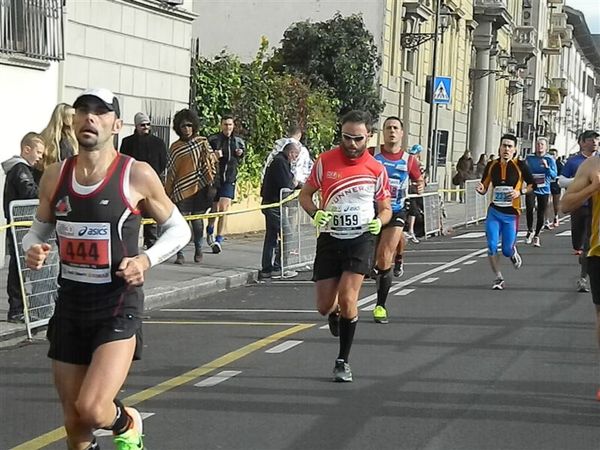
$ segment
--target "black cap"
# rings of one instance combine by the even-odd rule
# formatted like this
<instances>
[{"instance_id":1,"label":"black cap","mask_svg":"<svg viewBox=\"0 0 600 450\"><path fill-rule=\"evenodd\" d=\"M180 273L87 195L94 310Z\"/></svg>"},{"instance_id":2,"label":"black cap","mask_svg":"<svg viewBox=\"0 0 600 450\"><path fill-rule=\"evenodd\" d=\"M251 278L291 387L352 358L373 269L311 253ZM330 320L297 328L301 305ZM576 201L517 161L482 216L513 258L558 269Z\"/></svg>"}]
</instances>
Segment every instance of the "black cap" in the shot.
<instances>
[{"instance_id":1,"label":"black cap","mask_svg":"<svg viewBox=\"0 0 600 450\"><path fill-rule=\"evenodd\" d=\"M587 139L600 137L600 133L597 132L593 130L587 130L580 134L578 138L578 142L581 142Z\"/></svg>"},{"instance_id":2,"label":"black cap","mask_svg":"<svg viewBox=\"0 0 600 450\"><path fill-rule=\"evenodd\" d=\"M78 96L73 105L73 108L77 109L79 107L85 104L86 100L90 97L94 97L100 100L105 106L109 111L115 112L116 116L120 118L120 110L119 103L117 98L110 90L103 88L91 88L93 89L88 89Z\"/></svg>"}]
</instances>

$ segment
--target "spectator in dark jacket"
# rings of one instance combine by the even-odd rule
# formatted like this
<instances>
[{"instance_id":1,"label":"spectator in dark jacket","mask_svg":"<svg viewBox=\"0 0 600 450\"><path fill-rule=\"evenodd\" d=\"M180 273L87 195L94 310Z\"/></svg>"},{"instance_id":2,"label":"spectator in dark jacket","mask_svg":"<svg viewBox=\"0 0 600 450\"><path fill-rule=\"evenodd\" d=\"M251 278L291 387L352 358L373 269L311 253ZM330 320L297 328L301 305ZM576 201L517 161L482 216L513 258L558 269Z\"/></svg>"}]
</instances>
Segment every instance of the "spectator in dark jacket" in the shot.
<instances>
[{"instance_id":1,"label":"spectator in dark jacket","mask_svg":"<svg viewBox=\"0 0 600 450\"><path fill-rule=\"evenodd\" d=\"M151 134L151 123L149 118L144 112L139 112L134 116L135 130L134 134L123 139L120 150L121 153L132 157L139 161L148 163L162 180L165 171L167 155L165 142L160 138ZM144 244L147 249L153 246L157 239L157 224L144 224ZM146 213L143 217L147 218Z\"/></svg>"},{"instance_id":2,"label":"spectator in dark jacket","mask_svg":"<svg viewBox=\"0 0 600 450\"><path fill-rule=\"evenodd\" d=\"M219 171L218 169L219 187L211 211L224 213L229 209L232 200L235 196L235 189L238 172L238 167L242 160L246 147L244 142L240 137L233 135L234 127L234 120L232 116L227 115L222 117L221 122L221 132L208 138L210 144L214 151L218 153L219 157ZM225 227L226 216L219 216L216 239L213 235L214 229L215 218L209 219L207 229L207 243L212 247L213 253L220 253L223 240L223 231Z\"/></svg>"},{"instance_id":3,"label":"spectator in dark jacket","mask_svg":"<svg viewBox=\"0 0 600 450\"><path fill-rule=\"evenodd\" d=\"M266 205L280 202L280 190L284 188L295 189L298 184L292 172L291 165L299 156L300 148L298 144L291 142L283 147L282 151L273 158L266 170L261 190L262 204ZM282 273L280 246L278 242L281 225L280 207L262 209L266 222L266 228L262 254L262 268L259 275L261 279L276 277L289 277L297 275L296 273Z\"/></svg>"},{"instance_id":4,"label":"spectator in dark jacket","mask_svg":"<svg viewBox=\"0 0 600 450\"><path fill-rule=\"evenodd\" d=\"M25 135L21 142L21 151L20 156L14 156L2 163L2 167L6 175L4 190L3 206L6 219L10 221L9 205L12 200L34 199L38 197L38 186L34 178L34 165L41 161L45 150L44 140L40 134L30 132ZM17 262L17 256L13 240L7 235L6 244L10 256L7 285L9 308L7 320L14 323L24 323L23 300L21 292Z\"/></svg>"}]
</instances>

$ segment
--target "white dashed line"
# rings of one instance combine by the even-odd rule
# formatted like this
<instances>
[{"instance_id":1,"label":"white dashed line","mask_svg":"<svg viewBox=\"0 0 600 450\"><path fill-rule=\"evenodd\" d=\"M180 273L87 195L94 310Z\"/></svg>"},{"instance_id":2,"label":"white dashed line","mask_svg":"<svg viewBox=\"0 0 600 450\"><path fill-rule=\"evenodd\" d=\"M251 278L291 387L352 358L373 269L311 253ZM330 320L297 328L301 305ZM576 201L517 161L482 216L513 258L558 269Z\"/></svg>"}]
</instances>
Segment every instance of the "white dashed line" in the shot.
<instances>
[{"instance_id":1,"label":"white dashed line","mask_svg":"<svg viewBox=\"0 0 600 450\"><path fill-rule=\"evenodd\" d=\"M470 260L466 261L462 264L465 265L471 265L476 263L478 261L474 260Z\"/></svg>"},{"instance_id":2,"label":"white dashed line","mask_svg":"<svg viewBox=\"0 0 600 450\"><path fill-rule=\"evenodd\" d=\"M243 372L239 371L234 371L228 370L226 371L222 371L214 376L205 379L193 385L199 387L211 387L223 382Z\"/></svg>"},{"instance_id":3,"label":"white dashed line","mask_svg":"<svg viewBox=\"0 0 600 450\"><path fill-rule=\"evenodd\" d=\"M270 353L273 354L277 353L281 353L294 347L302 343L304 341L300 340L288 340L274 347L267 350L266 349L266 353Z\"/></svg>"},{"instance_id":4,"label":"white dashed line","mask_svg":"<svg viewBox=\"0 0 600 450\"><path fill-rule=\"evenodd\" d=\"M430 277L432 278L427 278L421 281L422 284L430 284L438 280L440 278L434 277Z\"/></svg>"},{"instance_id":5,"label":"white dashed line","mask_svg":"<svg viewBox=\"0 0 600 450\"><path fill-rule=\"evenodd\" d=\"M394 294L394 295L401 296L405 296L413 292L416 289L406 288L408 289L403 289L395 293Z\"/></svg>"},{"instance_id":6,"label":"white dashed line","mask_svg":"<svg viewBox=\"0 0 600 450\"><path fill-rule=\"evenodd\" d=\"M461 270L460 268L451 268L446 270L445 269L444 273L453 273L457 272Z\"/></svg>"}]
</instances>

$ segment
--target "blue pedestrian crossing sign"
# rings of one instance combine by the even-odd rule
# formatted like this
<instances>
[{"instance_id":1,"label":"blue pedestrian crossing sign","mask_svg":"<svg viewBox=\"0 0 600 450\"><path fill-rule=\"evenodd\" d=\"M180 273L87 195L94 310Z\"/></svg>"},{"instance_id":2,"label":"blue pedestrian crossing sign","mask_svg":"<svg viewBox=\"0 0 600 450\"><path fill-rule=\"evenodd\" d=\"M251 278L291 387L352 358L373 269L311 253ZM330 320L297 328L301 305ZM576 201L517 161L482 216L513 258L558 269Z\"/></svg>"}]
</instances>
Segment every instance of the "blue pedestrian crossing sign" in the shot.
<instances>
[{"instance_id":1,"label":"blue pedestrian crossing sign","mask_svg":"<svg viewBox=\"0 0 600 450\"><path fill-rule=\"evenodd\" d=\"M451 77L435 77L433 95L433 103L436 104L446 105L450 103L451 97L451 89L452 81Z\"/></svg>"}]
</instances>

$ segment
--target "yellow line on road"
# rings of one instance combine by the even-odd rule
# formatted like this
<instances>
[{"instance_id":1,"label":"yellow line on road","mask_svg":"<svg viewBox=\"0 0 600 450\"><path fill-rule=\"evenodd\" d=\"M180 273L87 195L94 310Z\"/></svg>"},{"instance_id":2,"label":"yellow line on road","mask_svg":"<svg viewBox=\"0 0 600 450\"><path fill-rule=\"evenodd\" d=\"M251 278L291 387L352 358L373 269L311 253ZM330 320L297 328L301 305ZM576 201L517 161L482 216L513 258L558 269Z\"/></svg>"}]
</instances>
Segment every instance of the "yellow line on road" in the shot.
<instances>
[{"instance_id":1,"label":"yellow line on road","mask_svg":"<svg viewBox=\"0 0 600 450\"><path fill-rule=\"evenodd\" d=\"M152 387L132 395L122 401L129 406L133 406L183 385L211 372L234 362L258 350L274 343L289 336L315 326L315 324L298 324L290 328L271 335L226 354L206 364L191 370L179 376L172 378ZM12 448L11 450L39 450L66 437L66 435L64 427L60 427L29 441Z\"/></svg>"}]
</instances>

